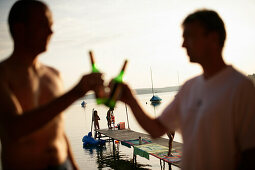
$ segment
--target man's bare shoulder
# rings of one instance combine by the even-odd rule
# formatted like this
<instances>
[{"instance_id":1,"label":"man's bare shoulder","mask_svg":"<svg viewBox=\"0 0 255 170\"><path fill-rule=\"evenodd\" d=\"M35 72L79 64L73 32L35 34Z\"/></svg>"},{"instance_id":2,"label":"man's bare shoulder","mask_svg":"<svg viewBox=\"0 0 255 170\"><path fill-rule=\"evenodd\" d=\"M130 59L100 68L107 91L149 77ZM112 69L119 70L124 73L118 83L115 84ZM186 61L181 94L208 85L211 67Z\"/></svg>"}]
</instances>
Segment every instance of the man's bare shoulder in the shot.
<instances>
[{"instance_id":1,"label":"man's bare shoulder","mask_svg":"<svg viewBox=\"0 0 255 170\"><path fill-rule=\"evenodd\" d=\"M44 73L48 74L52 74L54 76L61 78L61 76L60 72L56 69L52 67L47 65L41 64L41 66L44 71Z\"/></svg>"},{"instance_id":2,"label":"man's bare shoulder","mask_svg":"<svg viewBox=\"0 0 255 170\"><path fill-rule=\"evenodd\" d=\"M62 91L63 91L63 83L62 79L61 74L58 70L50 66L49 66L42 64L41 65L41 71L42 73L41 78L46 81L48 85L50 84L54 86L54 88L59 90Z\"/></svg>"}]
</instances>

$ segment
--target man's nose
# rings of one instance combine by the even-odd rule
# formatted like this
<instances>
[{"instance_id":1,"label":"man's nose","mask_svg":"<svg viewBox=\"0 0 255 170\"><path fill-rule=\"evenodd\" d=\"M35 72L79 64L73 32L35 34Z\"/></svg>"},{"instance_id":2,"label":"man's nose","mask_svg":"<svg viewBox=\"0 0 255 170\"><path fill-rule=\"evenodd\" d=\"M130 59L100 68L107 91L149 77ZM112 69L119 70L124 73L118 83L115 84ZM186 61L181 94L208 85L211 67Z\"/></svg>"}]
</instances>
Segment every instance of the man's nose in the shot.
<instances>
[{"instance_id":1,"label":"man's nose","mask_svg":"<svg viewBox=\"0 0 255 170\"><path fill-rule=\"evenodd\" d=\"M53 34L53 31L50 27L48 30L48 34L51 35Z\"/></svg>"}]
</instances>

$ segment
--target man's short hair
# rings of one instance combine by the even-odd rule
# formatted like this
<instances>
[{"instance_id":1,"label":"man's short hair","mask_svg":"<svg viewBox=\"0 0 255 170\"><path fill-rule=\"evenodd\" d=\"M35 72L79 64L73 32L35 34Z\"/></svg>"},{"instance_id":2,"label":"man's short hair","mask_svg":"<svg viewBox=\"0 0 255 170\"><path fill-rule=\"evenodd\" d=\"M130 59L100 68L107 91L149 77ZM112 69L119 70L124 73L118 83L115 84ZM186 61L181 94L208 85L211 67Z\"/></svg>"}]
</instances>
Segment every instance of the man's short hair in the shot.
<instances>
[{"instance_id":1,"label":"man's short hair","mask_svg":"<svg viewBox=\"0 0 255 170\"><path fill-rule=\"evenodd\" d=\"M203 10L194 11L196 12L192 13L185 18L182 24L182 26L184 26L190 23L196 22L196 21L200 23L205 29L208 33L212 32L216 32L218 34L219 38L219 43L222 48L223 48L226 37L226 33L225 26L223 21L218 14L218 13L212 10L202 9Z\"/></svg>"},{"instance_id":2,"label":"man's short hair","mask_svg":"<svg viewBox=\"0 0 255 170\"><path fill-rule=\"evenodd\" d=\"M22 23L26 24L28 21L31 15L33 15L33 9L36 8L40 7L41 8L46 9L48 8L46 4L40 1L34 0L20 0L15 2L10 11L8 19L9 29L12 36L13 38L14 34L14 31L13 26L18 23Z\"/></svg>"}]
</instances>

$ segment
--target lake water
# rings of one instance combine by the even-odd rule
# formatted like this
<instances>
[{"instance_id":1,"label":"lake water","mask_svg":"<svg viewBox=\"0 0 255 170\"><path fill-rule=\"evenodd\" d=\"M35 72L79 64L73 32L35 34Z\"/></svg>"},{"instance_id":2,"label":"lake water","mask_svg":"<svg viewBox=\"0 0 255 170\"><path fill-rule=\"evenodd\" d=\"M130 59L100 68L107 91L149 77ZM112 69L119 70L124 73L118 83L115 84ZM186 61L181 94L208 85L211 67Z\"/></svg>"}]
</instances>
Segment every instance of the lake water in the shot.
<instances>
[{"instance_id":1,"label":"lake water","mask_svg":"<svg viewBox=\"0 0 255 170\"><path fill-rule=\"evenodd\" d=\"M99 120L100 128L102 129L107 128L107 124L106 115L108 108L102 105L97 105L94 99L86 99L87 104L85 108L82 108L80 104L81 104L82 100L78 100L65 111L65 118L66 132L71 144L74 156L81 170L87 169L92 170L103 169L101 170L116 169L124 170L137 169L151 169L156 170L161 168L159 159L158 159L150 155L150 160L139 156L137 156L137 162L136 166L132 163L133 155L133 148L128 148L120 144L116 147L118 147L119 154L113 154L113 147L112 142L107 142L105 147L101 149L84 149L82 144L82 140L83 136L87 134L91 129L92 113L93 108L97 110L101 120ZM162 111L173 99L176 93L177 92L170 92L166 93L159 93L158 96L162 97L162 102L159 106L155 107L151 106L149 101L152 96L151 94L141 95L137 95L138 100L145 110L150 116L155 117L159 115ZM116 125L119 122L125 122L126 129L128 126L125 104L118 102L114 111ZM130 128L132 130L144 133L146 133L141 127L136 120L133 115L129 107L127 107L128 116ZM181 136L177 133L174 140L178 142L182 142ZM179 168L172 166L172 169L179 169ZM165 164L165 168L168 169L168 164ZM166 134L164 137L167 138Z\"/></svg>"},{"instance_id":2,"label":"lake water","mask_svg":"<svg viewBox=\"0 0 255 170\"><path fill-rule=\"evenodd\" d=\"M81 169L91 169L89 170L98 169L160 169L160 160L150 155L150 160L139 156L137 156L137 164L135 168L132 162L133 156L133 148L128 148L120 144L119 146L119 154L114 156L113 147L112 143L108 142L106 143L106 147L100 150L92 149L83 149L82 144L82 137L88 133L91 129L92 113L93 108L96 109L101 120L99 120L100 128L103 129L107 128L107 124L106 115L108 108L102 105L97 105L93 99L86 100L87 104L85 108L82 108L80 104L81 100L76 102L70 107L66 111L65 115L66 121L66 131L70 141L75 158L78 164ZM151 106L149 101L152 96L151 94L141 95L137 95L137 97L146 112L153 117L158 116L162 111L170 102L173 98L176 92L170 92L168 93L159 93L158 96L162 97L162 102L159 106L155 107ZM125 104L118 102L114 111L116 124L119 122L125 122L126 129L128 127ZM130 128L135 131L146 133L141 127L135 119L129 107L127 109ZM182 142L181 136L177 133L175 137L175 141ZM172 169L180 169L178 168L172 166ZM168 169L168 165L166 163L165 168ZM168 136L163 136L166 138Z\"/></svg>"}]
</instances>

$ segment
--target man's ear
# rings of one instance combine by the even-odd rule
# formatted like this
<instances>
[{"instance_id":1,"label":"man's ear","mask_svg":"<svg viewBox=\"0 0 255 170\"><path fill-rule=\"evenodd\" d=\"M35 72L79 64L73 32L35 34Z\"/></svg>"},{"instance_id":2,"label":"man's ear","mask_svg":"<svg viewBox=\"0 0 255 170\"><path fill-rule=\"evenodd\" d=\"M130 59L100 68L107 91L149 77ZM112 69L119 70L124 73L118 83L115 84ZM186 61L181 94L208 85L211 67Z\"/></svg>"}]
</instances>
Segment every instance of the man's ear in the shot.
<instances>
[{"instance_id":1,"label":"man's ear","mask_svg":"<svg viewBox=\"0 0 255 170\"><path fill-rule=\"evenodd\" d=\"M219 41L219 36L217 32L210 32L209 35L208 34L210 40L214 45L219 46L220 42Z\"/></svg>"}]
</instances>

